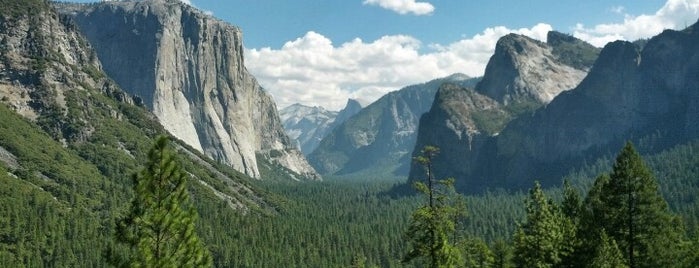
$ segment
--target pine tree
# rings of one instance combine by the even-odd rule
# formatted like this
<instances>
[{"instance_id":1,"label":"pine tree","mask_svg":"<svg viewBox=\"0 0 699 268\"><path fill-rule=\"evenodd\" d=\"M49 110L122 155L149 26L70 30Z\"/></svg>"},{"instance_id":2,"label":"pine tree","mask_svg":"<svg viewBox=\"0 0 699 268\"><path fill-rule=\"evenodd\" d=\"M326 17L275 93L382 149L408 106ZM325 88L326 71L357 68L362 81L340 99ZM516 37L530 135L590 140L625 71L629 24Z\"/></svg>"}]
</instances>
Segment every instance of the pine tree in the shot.
<instances>
[{"instance_id":1,"label":"pine tree","mask_svg":"<svg viewBox=\"0 0 699 268\"><path fill-rule=\"evenodd\" d=\"M197 217L197 213L190 203L189 196L186 190L187 173L184 172L176 161L175 156L168 145L169 139L164 136L160 136L156 140L154 145L148 154L148 161L141 171L133 175L135 197L132 202L130 213L118 223L118 240L131 246L134 251L127 265L131 267L211 267L212 261L209 252L201 243L195 231L194 221Z\"/></svg>"},{"instance_id":2,"label":"pine tree","mask_svg":"<svg viewBox=\"0 0 699 268\"><path fill-rule=\"evenodd\" d=\"M567 241L574 232L573 226L569 219L564 216L559 208L553 204L551 200L547 199L539 183L537 181L534 187L530 191L529 197L526 201L526 219L524 223L519 226L514 237L514 256L513 261L517 267L554 267L561 263L563 257L564 257Z\"/></svg>"},{"instance_id":3,"label":"pine tree","mask_svg":"<svg viewBox=\"0 0 699 268\"><path fill-rule=\"evenodd\" d=\"M681 225L669 211L667 204L659 193L657 184L654 177L631 143L627 143L617 157L610 175L599 177L589 195L587 203L590 211L586 222L590 224L587 236L599 234L600 230L606 230L606 234L617 243L626 263L630 267L672 267L681 253L678 246L682 244L681 233Z\"/></svg>"},{"instance_id":4,"label":"pine tree","mask_svg":"<svg viewBox=\"0 0 699 268\"><path fill-rule=\"evenodd\" d=\"M471 239L465 240L461 243L464 253L464 267L469 268L480 268L493 267L495 261L495 257L493 253L484 241L479 238L473 238Z\"/></svg>"},{"instance_id":5,"label":"pine tree","mask_svg":"<svg viewBox=\"0 0 699 268\"><path fill-rule=\"evenodd\" d=\"M598 240L599 242L595 250L594 256L591 261L589 261L588 267L595 268L621 268L628 267L625 263L621 252L615 240L611 238L609 238L604 230L601 230Z\"/></svg>"},{"instance_id":6,"label":"pine tree","mask_svg":"<svg viewBox=\"0 0 699 268\"><path fill-rule=\"evenodd\" d=\"M454 193L453 179L441 180L434 180L432 172L432 160L438 152L438 147L427 146L422 150L422 154L414 160L425 167L427 172L426 183L417 182L413 185L421 193L427 195L428 199L427 204L421 206L412 214L408 229L405 234L409 247L409 251L403 258L404 264L418 260L430 268L453 267L460 263L460 255L454 241L450 241L450 237L456 237L452 234L456 229L456 220L461 213L459 206L454 206Z\"/></svg>"},{"instance_id":7,"label":"pine tree","mask_svg":"<svg viewBox=\"0 0 699 268\"><path fill-rule=\"evenodd\" d=\"M509 244L505 240L497 239L494 243L492 247L492 251L494 256L494 260L493 267L496 268L509 268L513 267L512 263L512 251Z\"/></svg>"}]
</instances>

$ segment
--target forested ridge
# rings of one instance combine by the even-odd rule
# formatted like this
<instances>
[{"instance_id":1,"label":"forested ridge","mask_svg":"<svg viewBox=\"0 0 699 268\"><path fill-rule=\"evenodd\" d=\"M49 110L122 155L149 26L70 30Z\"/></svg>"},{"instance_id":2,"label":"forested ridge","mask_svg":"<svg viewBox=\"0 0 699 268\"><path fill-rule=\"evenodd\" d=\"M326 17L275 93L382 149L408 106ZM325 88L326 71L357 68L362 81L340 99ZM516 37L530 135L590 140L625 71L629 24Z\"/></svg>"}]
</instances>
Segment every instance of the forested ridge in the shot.
<instances>
[{"instance_id":1,"label":"forested ridge","mask_svg":"<svg viewBox=\"0 0 699 268\"><path fill-rule=\"evenodd\" d=\"M112 264L128 264L143 246L137 232L120 232L139 224L138 217L145 218L140 203L152 198L147 191L139 191L138 185L158 163L177 171L173 185L177 203L185 203L184 209L174 217L152 217L153 221L169 226L182 225L189 244L202 245L200 263L223 267L647 267L699 267L699 139L664 149L650 148L643 139L637 140L639 156L631 143L623 148L607 148L610 153L561 178L523 178L531 181L530 190L489 189L477 194L461 195L454 192L449 178L430 178L416 190L406 187L405 181L364 173L354 178L327 178L322 182L300 182L291 180L287 170L269 163L260 163L263 180L254 180L230 168L207 158L174 139L171 154L161 160L148 154L165 131L145 109L125 100L125 95L94 66L67 68L96 82L69 81L73 87L61 92L61 106L55 89L40 79L65 64L51 48L37 46L37 55L33 54L22 86L28 88L38 112L36 120L24 118L4 99L0 107L0 267L103 267ZM3 0L2 16L29 16L46 11L48 1ZM561 182L553 187L541 188L536 179ZM436 206L430 205L431 182L436 182ZM159 258L145 255L141 260L147 265ZM115 257L126 257L123 263L113 263ZM436 232L421 232L422 228L433 228Z\"/></svg>"},{"instance_id":2,"label":"forested ridge","mask_svg":"<svg viewBox=\"0 0 699 268\"><path fill-rule=\"evenodd\" d=\"M250 182L267 196L278 212L252 211L233 211L228 204L202 188L200 184L190 182L189 191L200 216L195 229L211 252L216 267L344 267L359 263L384 267L405 267L401 260L407 249L405 232L411 212L425 201L424 197L412 194L407 195L394 193L402 181L365 177L349 181L329 179L323 182L298 183L283 179ZM93 145L84 144L85 148L67 149L54 141L37 126L1 107L2 147L16 157L22 167L8 167L5 163L0 177L3 181L0 229L0 264L4 267L26 266L30 267L53 266L100 266L105 264L105 241L113 241L115 218L126 212L132 194L129 176L139 168L136 162L117 160L128 155L121 152L91 149ZM506 257L513 252L513 235L525 217L526 193L493 190L482 194L465 196L467 215L463 223L461 236L475 242L462 244L461 249L471 249L473 256L486 252L482 245L488 245L490 260L496 260L495 251ZM695 245L699 206L696 199L699 161L699 140L645 157L657 180L658 186L672 213L676 213L684 224L685 245ZM613 161L611 156L567 176L579 193L587 193L597 176L610 171ZM564 192L562 186L542 190L558 204L563 200ZM145 150L151 142L144 141L137 144Z\"/></svg>"}]
</instances>

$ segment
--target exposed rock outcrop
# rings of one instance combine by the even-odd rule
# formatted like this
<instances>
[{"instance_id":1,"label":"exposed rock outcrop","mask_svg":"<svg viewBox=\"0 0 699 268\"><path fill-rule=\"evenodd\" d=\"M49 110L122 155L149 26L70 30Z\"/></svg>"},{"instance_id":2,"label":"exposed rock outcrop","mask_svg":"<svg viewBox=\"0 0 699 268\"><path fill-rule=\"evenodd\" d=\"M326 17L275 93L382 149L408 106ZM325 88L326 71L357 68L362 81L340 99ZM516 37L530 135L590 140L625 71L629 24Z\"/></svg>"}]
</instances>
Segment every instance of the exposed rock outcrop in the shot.
<instances>
[{"instance_id":1,"label":"exposed rock outcrop","mask_svg":"<svg viewBox=\"0 0 699 268\"><path fill-rule=\"evenodd\" d=\"M314 152L309 155L309 160L316 169L323 174L334 174L343 175L365 171L372 171L372 174L393 174L403 176L407 174L408 168L401 163L410 162L410 153L414 146L417 136L418 125L420 116L430 108L437 90L442 84L448 82L465 85L473 85L478 81L462 74L457 74L444 78L438 79L422 84L409 86L397 91L391 92L363 109L358 113L336 128L322 140L320 145Z\"/></svg>"},{"instance_id":2,"label":"exposed rock outcrop","mask_svg":"<svg viewBox=\"0 0 699 268\"><path fill-rule=\"evenodd\" d=\"M523 106L523 108L535 108L550 101L561 92L574 88L586 75L588 66L575 67L560 59L559 55L570 55L566 53L553 53L559 48L576 41L559 38L552 38L556 46L549 45L522 35L510 34L503 37L497 42L494 54L488 62L483 79L477 86L477 91L505 105L514 106ZM549 37L558 35L549 35Z\"/></svg>"},{"instance_id":3,"label":"exposed rock outcrop","mask_svg":"<svg viewBox=\"0 0 699 268\"><path fill-rule=\"evenodd\" d=\"M94 46L107 74L126 91L141 98L168 131L194 148L213 158L223 162L252 177L259 178L257 155L266 156L304 177L315 179L320 178L295 147L283 130L275 104L270 95L265 92L244 66L242 35L240 29L205 14L190 6L174 0L145 0L141 1L112 1L95 4L60 5L60 11L73 17L81 30Z\"/></svg>"},{"instance_id":4,"label":"exposed rock outcrop","mask_svg":"<svg viewBox=\"0 0 699 268\"><path fill-rule=\"evenodd\" d=\"M473 89L451 86L446 86L440 89L430 111L421 118L417 141L412 155L417 156L422 148L427 145L438 146L441 151L435 161L435 169L439 178L450 177L459 177L458 186L463 189L467 188L471 190L485 184L477 179L471 179L490 167L491 163L485 160L495 155L492 149L501 132L514 119L520 116L527 115L538 108L547 105L555 97L577 86L587 73L592 63L588 58L581 59L582 55L595 58L599 52L597 48L565 34L551 32L548 36L548 43L543 43L524 36L513 34L502 37L497 43L494 54L487 65L483 79ZM424 172L421 167L413 165L410 170L409 178L413 180L423 177Z\"/></svg>"},{"instance_id":5,"label":"exposed rock outcrop","mask_svg":"<svg viewBox=\"0 0 699 268\"><path fill-rule=\"evenodd\" d=\"M623 145L626 140L632 140L647 152L656 152L699 137L699 115L697 106L699 94L699 34L695 25L683 31L668 30L649 40L642 49L634 43L618 41L607 44L583 81L574 89L561 93L548 104L532 113L522 114L511 121L496 135L487 140L478 151L463 156L452 154L442 154L434 161L459 161L469 167L463 170L450 168L436 169L437 177L455 176L461 189L467 191L478 191L488 187L522 188L531 186L532 181L536 179L545 184L558 184L562 176L584 163L611 154ZM441 147L458 146L453 143L443 143Z\"/></svg>"}]
</instances>

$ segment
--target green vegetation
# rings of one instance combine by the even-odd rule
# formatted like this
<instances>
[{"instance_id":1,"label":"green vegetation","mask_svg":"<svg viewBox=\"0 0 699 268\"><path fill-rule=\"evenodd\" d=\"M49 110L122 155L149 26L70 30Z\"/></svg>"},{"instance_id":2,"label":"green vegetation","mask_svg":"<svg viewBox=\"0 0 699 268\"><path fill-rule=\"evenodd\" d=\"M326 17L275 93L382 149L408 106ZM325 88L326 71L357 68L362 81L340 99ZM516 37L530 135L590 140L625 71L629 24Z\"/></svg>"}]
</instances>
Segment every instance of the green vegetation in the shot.
<instances>
[{"instance_id":1,"label":"green vegetation","mask_svg":"<svg viewBox=\"0 0 699 268\"><path fill-rule=\"evenodd\" d=\"M118 223L117 240L127 244L135 251L130 260L124 260L132 267L210 267L212 261L208 251L202 245L195 231L196 212L190 203L189 195L186 191L187 174L181 169L168 145L169 140L165 135L157 138L153 147L148 154L148 161L145 167L133 176L135 197L132 202L129 214Z\"/></svg>"},{"instance_id":2,"label":"green vegetation","mask_svg":"<svg viewBox=\"0 0 699 268\"><path fill-rule=\"evenodd\" d=\"M564 216L562 210L546 197L538 182L536 182L534 188L530 189L529 197L525 202L526 216L525 220L519 227L514 237L514 256L513 260L519 267L556 267L561 265L566 255L572 251L572 247L571 243L575 240L575 229L571 219Z\"/></svg>"},{"instance_id":3,"label":"green vegetation","mask_svg":"<svg viewBox=\"0 0 699 268\"><path fill-rule=\"evenodd\" d=\"M553 48L553 54L557 56L559 60L567 65L583 70L591 68L598 56L601 50L595 47L590 44L576 38L571 35L555 32L550 32L548 36L548 42Z\"/></svg>"},{"instance_id":4,"label":"green vegetation","mask_svg":"<svg viewBox=\"0 0 699 268\"><path fill-rule=\"evenodd\" d=\"M457 222L466 215L465 204L453 199L456 195L453 185L453 179L441 180L434 180L432 170L432 160L439 150L435 147L427 146L421 150L421 155L414 160L426 168L427 173L426 182L415 182L414 187L422 194L427 196L427 202L419 207L412 214L408 228L405 235L410 249L403 259L404 263L416 262L426 267L451 267L462 261L456 247L455 234Z\"/></svg>"}]
</instances>

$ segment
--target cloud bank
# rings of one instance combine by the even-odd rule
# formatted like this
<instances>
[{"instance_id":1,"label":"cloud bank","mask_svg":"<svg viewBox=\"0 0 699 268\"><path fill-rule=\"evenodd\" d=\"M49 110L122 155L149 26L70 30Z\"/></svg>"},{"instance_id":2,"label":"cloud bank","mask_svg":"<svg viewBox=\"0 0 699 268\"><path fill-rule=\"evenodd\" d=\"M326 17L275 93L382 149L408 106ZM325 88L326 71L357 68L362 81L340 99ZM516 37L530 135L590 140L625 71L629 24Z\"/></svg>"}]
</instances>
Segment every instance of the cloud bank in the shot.
<instances>
[{"instance_id":1,"label":"cloud bank","mask_svg":"<svg viewBox=\"0 0 699 268\"><path fill-rule=\"evenodd\" d=\"M445 46L433 44L427 46L428 53L421 53L422 43L413 37L402 35L385 36L372 42L365 42L359 39L335 46L331 40L319 33L307 32L304 36L288 42L278 50L267 48L246 50L246 66L256 77L264 88L272 94L280 108L299 102L308 105L319 105L332 110L340 110L348 98L354 98L366 105L387 93L407 85L418 83L459 72L472 76L481 76L498 39L509 33L523 34L543 41L552 27L547 24L537 24L531 28L511 29L502 26L489 28L474 36Z\"/></svg>"},{"instance_id":2,"label":"cloud bank","mask_svg":"<svg viewBox=\"0 0 699 268\"><path fill-rule=\"evenodd\" d=\"M552 25L540 23L529 28L513 29L501 26L488 28L477 34L449 44L425 44L411 36L403 35L385 36L373 41L357 39L337 45L320 33L311 31L277 49L266 48L245 50L246 66L266 90L272 94L280 108L296 103L314 106L319 105L331 110L340 110L349 98L354 98L366 105L391 91L413 84L420 83L455 73L464 73L472 77L481 76L499 38L509 33L519 33L545 42L547 32L552 30ZM654 14L634 16L626 15L622 23L601 24L590 27L579 24L572 28L573 35L600 47L608 42L616 40L634 40L653 36L668 28L678 29L694 23L699 15L699 0L670 0Z\"/></svg>"},{"instance_id":3,"label":"cloud bank","mask_svg":"<svg viewBox=\"0 0 699 268\"><path fill-rule=\"evenodd\" d=\"M412 13L415 15L428 15L432 13L435 9L433 5L428 2L417 2L414 0L366 0L362 3L365 5L377 5L381 7L398 13L403 15L405 14Z\"/></svg>"},{"instance_id":4,"label":"cloud bank","mask_svg":"<svg viewBox=\"0 0 699 268\"><path fill-rule=\"evenodd\" d=\"M699 0L668 0L664 6L655 13L651 15L642 15L634 16L627 14L624 15L624 21L620 23L601 24L590 27L587 27L582 24L577 24L573 30L573 35L578 38L585 40L596 46L601 47L609 42L617 40L627 40L632 41L645 38L649 38L660 33L665 29L681 29L693 24L696 22L699 15ZM624 11L623 7L614 7L612 11L620 13Z\"/></svg>"}]
</instances>

